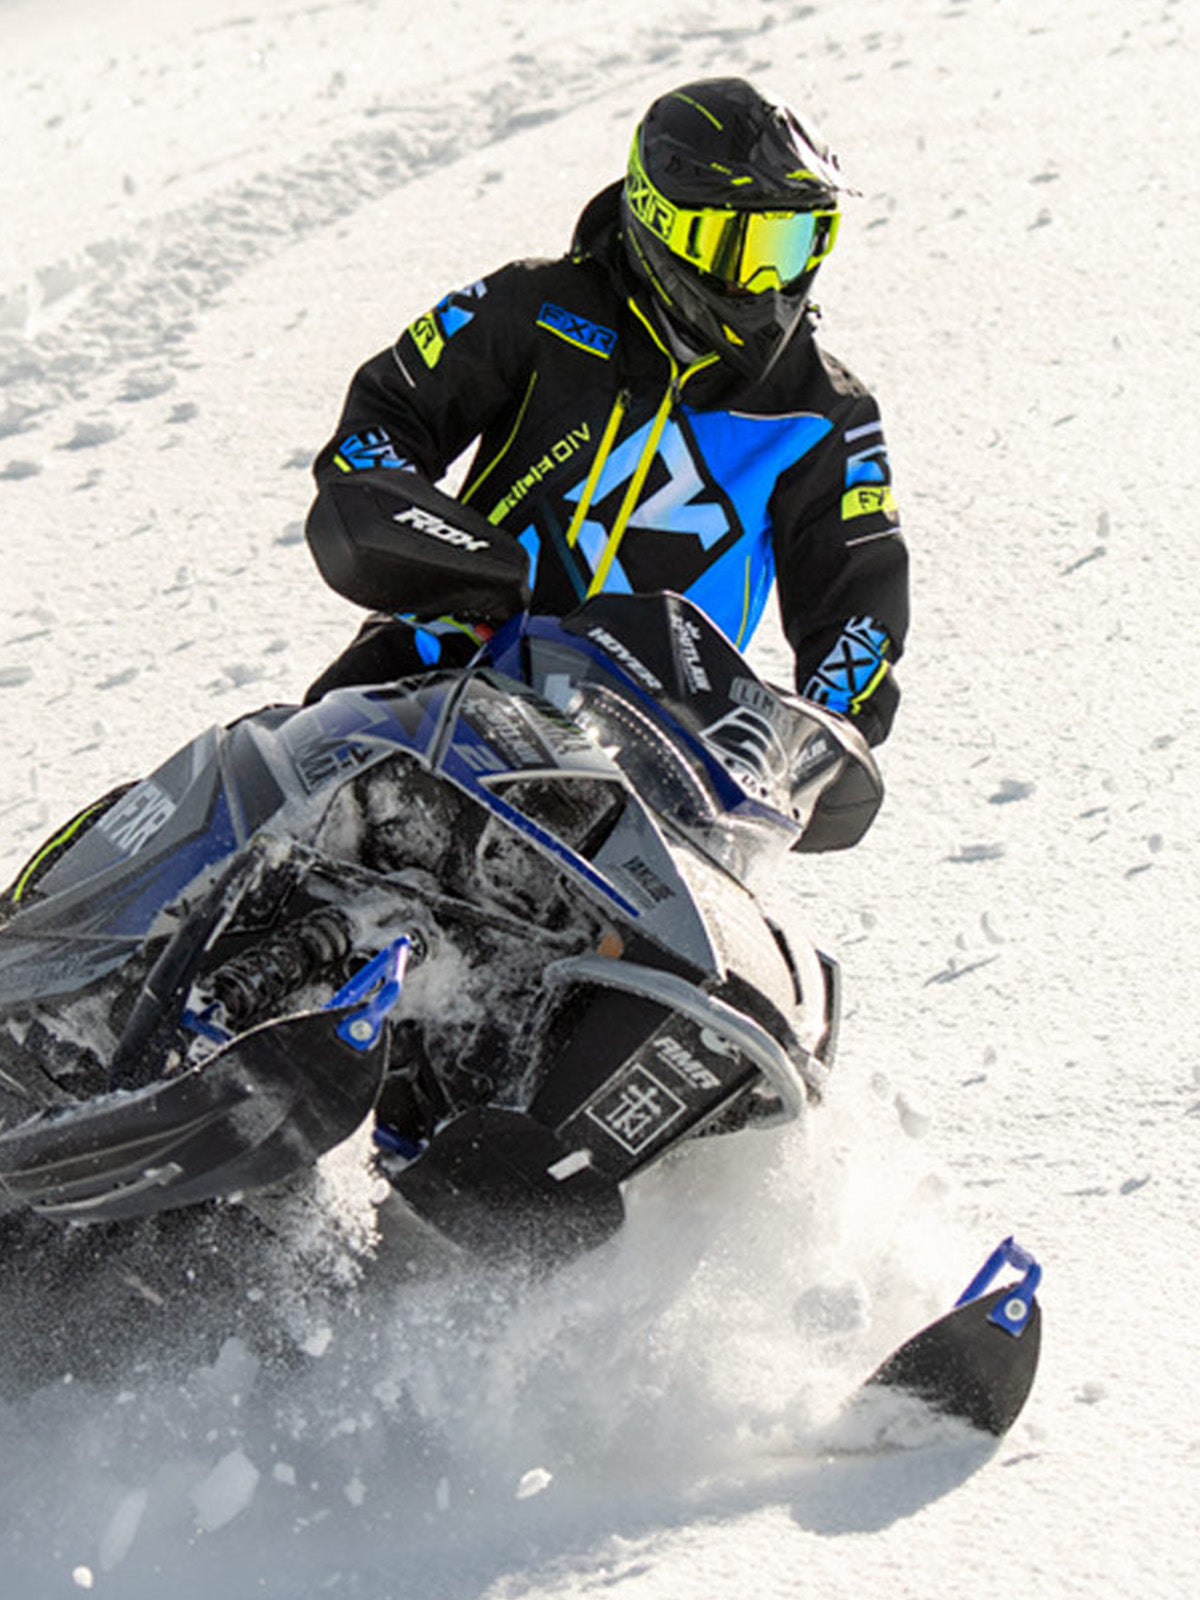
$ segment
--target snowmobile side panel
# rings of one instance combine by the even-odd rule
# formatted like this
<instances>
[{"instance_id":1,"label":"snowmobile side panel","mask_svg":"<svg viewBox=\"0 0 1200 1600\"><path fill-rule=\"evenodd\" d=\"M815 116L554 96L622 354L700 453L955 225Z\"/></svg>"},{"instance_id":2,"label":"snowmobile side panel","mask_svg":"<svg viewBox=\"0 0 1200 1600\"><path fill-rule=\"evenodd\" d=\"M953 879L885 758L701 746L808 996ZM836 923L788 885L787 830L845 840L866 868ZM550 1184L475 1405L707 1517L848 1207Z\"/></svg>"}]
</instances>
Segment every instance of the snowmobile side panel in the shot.
<instances>
[{"instance_id":1,"label":"snowmobile side panel","mask_svg":"<svg viewBox=\"0 0 1200 1600\"><path fill-rule=\"evenodd\" d=\"M762 918L751 871L782 858L842 757L837 730L758 679L704 618L677 597L600 596L571 619L513 619L489 660L374 687L341 688L308 708L270 707L198 736L102 810L86 833L68 830L0 931L0 1197L68 1218L140 1216L266 1183L316 1158L367 1116L382 1085L390 992L307 1011L400 926L419 934L429 961L466 976L462 1007L438 1008L432 981L400 1020L427 1093L396 1133L437 1144L414 1162L410 1188L451 1171L453 1192L550 1194L555 1215L591 1191L603 1237L625 1181L686 1138L796 1117L816 1097L831 1054L837 989L806 945L796 960ZM524 1122L454 1122L483 1103ZM430 543L429 528L406 521L414 542ZM493 1162L482 1147L492 1134L502 1141ZM371 975L398 989L398 972Z\"/></svg>"},{"instance_id":2,"label":"snowmobile side panel","mask_svg":"<svg viewBox=\"0 0 1200 1600\"><path fill-rule=\"evenodd\" d=\"M787 1121L804 1114L807 1102L806 1086L793 1062L778 1042L748 1015L673 973L626 961L616 962L592 955L559 960L547 968L547 976L556 983L588 982L658 1003L666 1010L682 1016L723 1043L728 1051L753 1063L777 1097L778 1111L772 1120Z\"/></svg>"}]
</instances>

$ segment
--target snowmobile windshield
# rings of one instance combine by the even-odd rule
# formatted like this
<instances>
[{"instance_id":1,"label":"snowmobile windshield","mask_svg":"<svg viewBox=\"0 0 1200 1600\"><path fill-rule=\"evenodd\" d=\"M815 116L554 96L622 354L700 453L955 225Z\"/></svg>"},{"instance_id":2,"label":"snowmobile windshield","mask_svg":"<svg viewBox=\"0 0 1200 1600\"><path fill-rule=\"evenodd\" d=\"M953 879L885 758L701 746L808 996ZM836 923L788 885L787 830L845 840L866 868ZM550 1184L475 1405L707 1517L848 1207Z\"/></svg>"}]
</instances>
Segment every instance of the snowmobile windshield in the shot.
<instances>
[{"instance_id":1,"label":"snowmobile windshield","mask_svg":"<svg viewBox=\"0 0 1200 1600\"><path fill-rule=\"evenodd\" d=\"M669 829L682 834L737 879L746 883L764 859L773 859L795 841L796 829L781 815L774 817L764 810L752 815L735 815L728 810L703 762L687 750L682 740L672 738L664 726L645 713L633 698L607 683L586 676L575 683L570 715L626 775L639 798Z\"/></svg>"}]
</instances>

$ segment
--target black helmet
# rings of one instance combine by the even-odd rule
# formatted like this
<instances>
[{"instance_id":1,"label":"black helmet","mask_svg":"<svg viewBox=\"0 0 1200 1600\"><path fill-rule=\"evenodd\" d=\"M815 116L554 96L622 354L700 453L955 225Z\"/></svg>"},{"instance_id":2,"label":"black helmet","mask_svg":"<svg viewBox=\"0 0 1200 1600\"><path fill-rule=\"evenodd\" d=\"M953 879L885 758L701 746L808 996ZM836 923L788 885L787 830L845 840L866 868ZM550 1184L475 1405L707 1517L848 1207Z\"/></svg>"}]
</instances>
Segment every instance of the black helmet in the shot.
<instances>
[{"instance_id":1,"label":"black helmet","mask_svg":"<svg viewBox=\"0 0 1200 1600\"><path fill-rule=\"evenodd\" d=\"M836 238L838 194L845 191L834 155L786 107L774 105L742 79L722 78L688 84L655 101L636 130L621 199L623 240L634 273L652 288L683 339L715 352L747 377L766 375L803 318L812 279Z\"/></svg>"}]
</instances>

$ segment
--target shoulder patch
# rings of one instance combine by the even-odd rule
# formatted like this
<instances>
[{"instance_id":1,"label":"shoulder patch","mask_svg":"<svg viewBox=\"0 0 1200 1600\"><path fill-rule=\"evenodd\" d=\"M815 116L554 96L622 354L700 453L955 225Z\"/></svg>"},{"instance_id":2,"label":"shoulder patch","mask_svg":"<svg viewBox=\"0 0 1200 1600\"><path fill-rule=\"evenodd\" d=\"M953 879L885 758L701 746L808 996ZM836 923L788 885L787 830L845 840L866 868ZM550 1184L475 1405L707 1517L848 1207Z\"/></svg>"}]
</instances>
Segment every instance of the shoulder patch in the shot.
<instances>
[{"instance_id":1,"label":"shoulder patch","mask_svg":"<svg viewBox=\"0 0 1200 1600\"><path fill-rule=\"evenodd\" d=\"M476 312L463 302L482 299L487 294L487 285L481 280L445 296L430 312L414 321L407 330L426 365L431 369L436 366L444 350L446 341L472 321Z\"/></svg>"},{"instance_id":2,"label":"shoulder patch","mask_svg":"<svg viewBox=\"0 0 1200 1600\"><path fill-rule=\"evenodd\" d=\"M536 320L536 324L577 347L606 360L610 357L617 343L616 332L550 302L544 302Z\"/></svg>"}]
</instances>

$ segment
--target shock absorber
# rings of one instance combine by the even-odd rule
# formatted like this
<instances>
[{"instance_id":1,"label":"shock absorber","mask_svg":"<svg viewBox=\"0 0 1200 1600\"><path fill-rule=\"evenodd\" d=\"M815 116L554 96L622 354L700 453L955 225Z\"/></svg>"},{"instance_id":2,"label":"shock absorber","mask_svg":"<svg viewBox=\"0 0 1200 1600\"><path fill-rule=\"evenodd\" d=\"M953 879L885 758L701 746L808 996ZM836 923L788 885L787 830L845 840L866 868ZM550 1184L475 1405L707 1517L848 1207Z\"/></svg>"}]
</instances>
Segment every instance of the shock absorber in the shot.
<instances>
[{"instance_id":1,"label":"shock absorber","mask_svg":"<svg viewBox=\"0 0 1200 1600\"><path fill-rule=\"evenodd\" d=\"M229 960L211 974L207 982L212 996L222 1005L228 1028L239 1033L273 1009L288 996L309 983L332 976L353 947L350 924L344 913L331 906L317 909L246 952Z\"/></svg>"}]
</instances>

